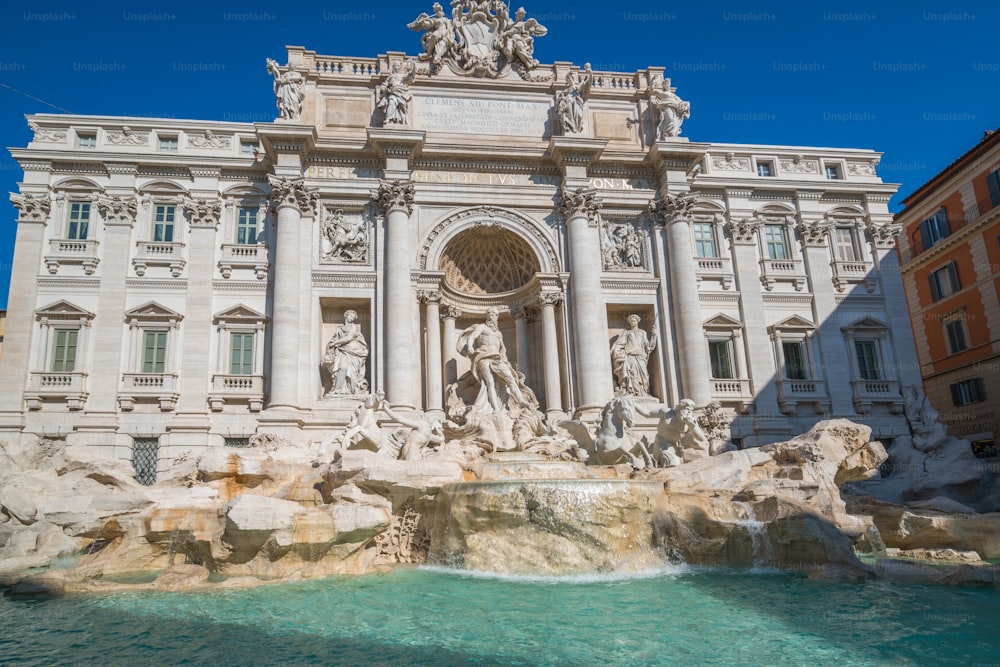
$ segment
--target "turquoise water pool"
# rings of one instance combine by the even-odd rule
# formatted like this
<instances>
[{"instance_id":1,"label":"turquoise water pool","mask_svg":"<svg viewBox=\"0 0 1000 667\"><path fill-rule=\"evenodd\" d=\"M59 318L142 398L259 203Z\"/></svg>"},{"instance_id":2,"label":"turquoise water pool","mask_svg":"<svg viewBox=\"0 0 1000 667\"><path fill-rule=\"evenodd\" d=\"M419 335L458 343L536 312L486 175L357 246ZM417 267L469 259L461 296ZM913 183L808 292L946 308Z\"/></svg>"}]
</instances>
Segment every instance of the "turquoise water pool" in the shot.
<instances>
[{"instance_id":1,"label":"turquoise water pool","mask_svg":"<svg viewBox=\"0 0 1000 667\"><path fill-rule=\"evenodd\" d=\"M855 584L820 584L790 575L677 569L630 579L510 579L483 577L436 569L399 569L387 574L197 593L135 592L38 600L0 600L0 664L25 665L267 665L948 665L995 665L1000 662L1000 590L909 585L878 581Z\"/></svg>"}]
</instances>

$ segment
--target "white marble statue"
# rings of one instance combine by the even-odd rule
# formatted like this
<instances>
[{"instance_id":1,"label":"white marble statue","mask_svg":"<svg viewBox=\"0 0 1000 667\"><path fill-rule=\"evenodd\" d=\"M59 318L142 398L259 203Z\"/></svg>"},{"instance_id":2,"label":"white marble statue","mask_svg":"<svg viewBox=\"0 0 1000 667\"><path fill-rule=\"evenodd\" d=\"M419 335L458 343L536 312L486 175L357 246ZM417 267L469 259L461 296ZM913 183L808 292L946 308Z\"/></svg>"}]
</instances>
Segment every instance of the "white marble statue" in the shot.
<instances>
[{"instance_id":1,"label":"white marble statue","mask_svg":"<svg viewBox=\"0 0 1000 667\"><path fill-rule=\"evenodd\" d=\"M496 12L500 21L501 31L499 37L499 42L501 51L511 65L522 66L529 70L535 68L538 64L538 60L533 57L533 38L543 36L547 33L547 29L533 18L525 20L526 12L522 6L515 12L515 21L511 22L507 8L503 3L499 3Z\"/></svg>"},{"instance_id":2,"label":"white marble statue","mask_svg":"<svg viewBox=\"0 0 1000 667\"><path fill-rule=\"evenodd\" d=\"M683 121L690 116L690 103L682 100L671 89L669 80L664 79L659 87L654 86L650 93L650 104L656 111L657 140L662 140L679 136Z\"/></svg>"},{"instance_id":3,"label":"white marble statue","mask_svg":"<svg viewBox=\"0 0 1000 667\"><path fill-rule=\"evenodd\" d=\"M473 406L481 413L505 413L510 399L518 406L525 402L516 374L508 359L502 335L498 326L498 311L492 308L488 310L486 322L474 325L463 331L458 340L457 351L471 360L473 374L480 384L480 390Z\"/></svg>"},{"instance_id":4,"label":"white marble statue","mask_svg":"<svg viewBox=\"0 0 1000 667\"><path fill-rule=\"evenodd\" d=\"M442 445L444 441L443 425L441 421L422 413L409 417L394 412L388 405L383 402L381 407L382 411L392 419L411 430L406 434L397 459L408 461L420 460L424 455L426 450Z\"/></svg>"},{"instance_id":5,"label":"white marble statue","mask_svg":"<svg viewBox=\"0 0 1000 667\"><path fill-rule=\"evenodd\" d=\"M583 131L584 109L588 98L593 77L591 66L587 63L582 74L578 76L572 70L566 74L565 87L556 94L556 116L560 130L563 135L579 133Z\"/></svg>"},{"instance_id":6,"label":"white marble statue","mask_svg":"<svg viewBox=\"0 0 1000 667\"><path fill-rule=\"evenodd\" d=\"M581 448L588 453L587 460L597 465L612 465L627 463L637 470L649 467L655 467L655 461L640 439L633 434L632 428L635 419L636 405L633 397L629 395L618 395L605 405L601 412L593 434L583 421L569 419L558 424L572 435Z\"/></svg>"},{"instance_id":7,"label":"white marble statue","mask_svg":"<svg viewBox=\"0 0 1000 667\"><path fill-rule=\"evenodd\" d=\"M323 363L332 378L332 384L328 395L362 395L369 389L365 376L369 349L360 327L357 323L357 313L353 310L347 310L344 314L344 322L336 331L327 345Z\"/></svg>"},{"instance_id":8,"label":"white marble statue","mask_svg":"<svg viewBox=\"0 0 1000 667\"><path fill-rule=\"evenodd\" d=\"M391 74L376 88L376 106L384 113L384 125L407 123L408 106L412 96L408 86L414 81L416 73L416 63L411 59L406 62L405 68L401 67L399 63L394 63Z\"/></svg>"},{"instance_id":9,"label":"white marble statue","mask_svg":"<svg viewBox=\"0 0 1000 667\"><path fill-rule=\"evenodd\" d=\"M305 79L302 74L291 69L282 73L276 61L267 58L267 70L274 78L273 87L280 118L291 120L300 120L302 111L302 103L305 97L304 88Z\"/></svg>"},{"instance_id":10,"label":"white marble statue","mask_svg":"<svg viewBox=\"0 0 1000 667\"><path fill-rule=\"evenodd\" d=\"M650 452L660 467L669 467L711 455L711 443L699 424L694 413L695 403L689 399L683 399L671 410L665 405L658 406L654 409L648 409L639 404L634 405L636 412L647 417L655 417L659 419L656 436Z\"/></svg>"},{"instance_id":11,"label":"white marble statue","mask_svg":"<svg viewBox=\"0 0 1000 667\"><path fill-rule=\"evenodd\" d=\"M655 324L650 335L638 327L641 317L635 313L627 316L628 328L619 335L613 343L611 349L612 366L618 388L621 392L635 396L649 396L649 381L648 364L649 356L656 347L658 334Z\"/></svg>"},{"instance_id":12,"label":"white marble statue","mask_svg":"<svg viewBox=\"0 0 1000 667\"><path fill-rule=\"evenodd\" d=\"M455 44L454 30L452 22L445 14L442 5L436 2L433 6L434 15L430 16L422 12L417 18L407 26L410 30L426 32L421 39L424 51L420 56L421 60L430 61L433 66L438 66L451 51Z\"/></svg>"}]
</instances>

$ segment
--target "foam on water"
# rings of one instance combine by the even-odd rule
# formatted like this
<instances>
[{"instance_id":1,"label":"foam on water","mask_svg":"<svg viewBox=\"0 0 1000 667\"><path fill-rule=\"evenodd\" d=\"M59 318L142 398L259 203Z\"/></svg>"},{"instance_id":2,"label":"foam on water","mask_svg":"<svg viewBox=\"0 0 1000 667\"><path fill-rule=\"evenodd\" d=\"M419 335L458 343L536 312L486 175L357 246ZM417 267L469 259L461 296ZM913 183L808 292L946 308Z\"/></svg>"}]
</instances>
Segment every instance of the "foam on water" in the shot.
<instances>
[{"instance_id":1,"label":"foam on water","mask_svg":"<svg viewBox=\"0 0 1000 667\"><path fill-rule=\"evenodd\" d=\"M553 585L566 585L604 583L625 582L666 577L674 577L695 572L696 568L686 565L667 565L659 568L633 572L596 573L560 575L529 575L467 570L444 566L428 565L419 567L419 569L451 576L473 579L483 579L523 583Z\"/></svg>"}]
</instances>

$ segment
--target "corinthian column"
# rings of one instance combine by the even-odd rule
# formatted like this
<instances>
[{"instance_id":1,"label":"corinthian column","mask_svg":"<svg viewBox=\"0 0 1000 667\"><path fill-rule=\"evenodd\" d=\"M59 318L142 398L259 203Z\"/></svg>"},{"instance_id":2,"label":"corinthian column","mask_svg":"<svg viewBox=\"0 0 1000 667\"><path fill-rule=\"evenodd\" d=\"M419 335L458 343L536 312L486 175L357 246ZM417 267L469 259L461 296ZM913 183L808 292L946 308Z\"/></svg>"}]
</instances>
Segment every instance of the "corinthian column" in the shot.
<instances>
[{"instance_id":1,"label":"corinthian column","mask_svg":"<svg viewBox=\"0 0 1000 667\"><path fill-rule=\"evenodd\" d=\"M440 311L440 315L443 326L443 344L444 378L445 385L449 385L457 381L457 372L456 349L457 345L456 328L456 320L463 312L455 306L445 305Z\"/></svg>"},{"instance_id":2,"label":"corinthian column","mask_svg":"<svg viewBox=\"0 0 1000 667\"><path fill-rule=\"evenodd\" d=\"M582 189L574 190L564 189L561 195L561 211L567 225L570 255L570 273L569 285L575 352L575 365L579 391L579 411L602 407L613 395L612 369L607 350L608 329L606 308L601 293L601 265L600 244L597 227L600 205L593 190Z\"/></svg>"},{"instance_id":3,"label":"corinthian column","mask_svg":"<svg viewBox=\"0 0 1000 667\"><path fill-rule=\"evenodd\" d=\"M435 413L439 418L444 416L443 405L441 328L439 307L442 297L441 291L421 291L418 297L425 305L426 339L425 378L426 407L428 412Z\"/></svg>"},{"instance_id":4,"label":"corinthian column","mask_svg":"<svg viewBox=\"0 0 1000 667\"><path fill-rule=\"evenodd\" d=\"M555 311L555 307L563 302L563 297L561 293L542 292L538 298L543 328L543 352L544 384L546 404L546 415L562 414L561 380Z\"/></svg>"},{"instance_id":5,"label":"corinthian column","mask_svg":"<svg viewBox=\"0 0 1000 667\"><path fill-rule=\"evenodd\" d=\"M691 399L699 406L707 404L712 397L706 339L702 327L701 307L697 289L697 272L692 249L692 236L689 213L695 199L689 195L664 195L662 199L651 203L651 210L654 220L663 225L667 234L669 253L675 329L678 341L679 368L681 377L681 397Z\"/></svg>"},{"instance_id":6,"label":"corinthian column","mask_svg":"<svg viewBox=\"0 0 1000 667\"><path fill-rule=\"evenodd\" d=\"M299 285L301 254L299 250L300 225L304 216L313 217L318 196L317 190L307 187L299 180L269 176L272 193L272 205L277 217L275 247L271 348L270 393L269 407L298 407L299 343L300 290Z\"/></svg>"},{"instance_id":7,"label":"corinthian column","mask_svg":"<svg viewBox=\"0 0 1000 667\"><path fill-rule=\"evenodd\" d=\"M414 409L418 406L415 393L418 364L417 353L413 344L415 304L410 275L413 250L410 243L409 225L414 199L414 182L382 181L373 198L386 213L384 309L385 350L383 357L385 361L386 396L391 406Z\"/></svg>"}]
</instances>

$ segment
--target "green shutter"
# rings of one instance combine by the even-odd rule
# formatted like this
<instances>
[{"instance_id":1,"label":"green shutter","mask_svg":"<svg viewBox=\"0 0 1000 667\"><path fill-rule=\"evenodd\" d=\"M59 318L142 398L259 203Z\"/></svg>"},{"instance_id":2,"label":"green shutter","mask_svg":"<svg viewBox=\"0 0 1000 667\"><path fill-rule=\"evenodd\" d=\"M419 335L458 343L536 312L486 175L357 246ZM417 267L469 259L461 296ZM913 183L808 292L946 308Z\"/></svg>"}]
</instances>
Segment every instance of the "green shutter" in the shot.
<instances>
[{"instance_id":1,"label":"green shutter","mask_svg":"<svg viewBox=\"0 0 1000 667\"><path fill-rule=\"evenodd\" d=\"M74 372L75 366L78 330L58 329L55 332L52 360L52 372Z\"/></svg>"},{"instance_id":2,"label":"green shutter","mask_svg":"<svg viewBox=\"0 0 1000 667\"><path fill-rule=\"evenodd\" d=\"M142 373L161 373L165 372L165 365L166 343L167 332L163 331L147 331L144 335L144 343Z\"/></svg>"}]
</instances>

